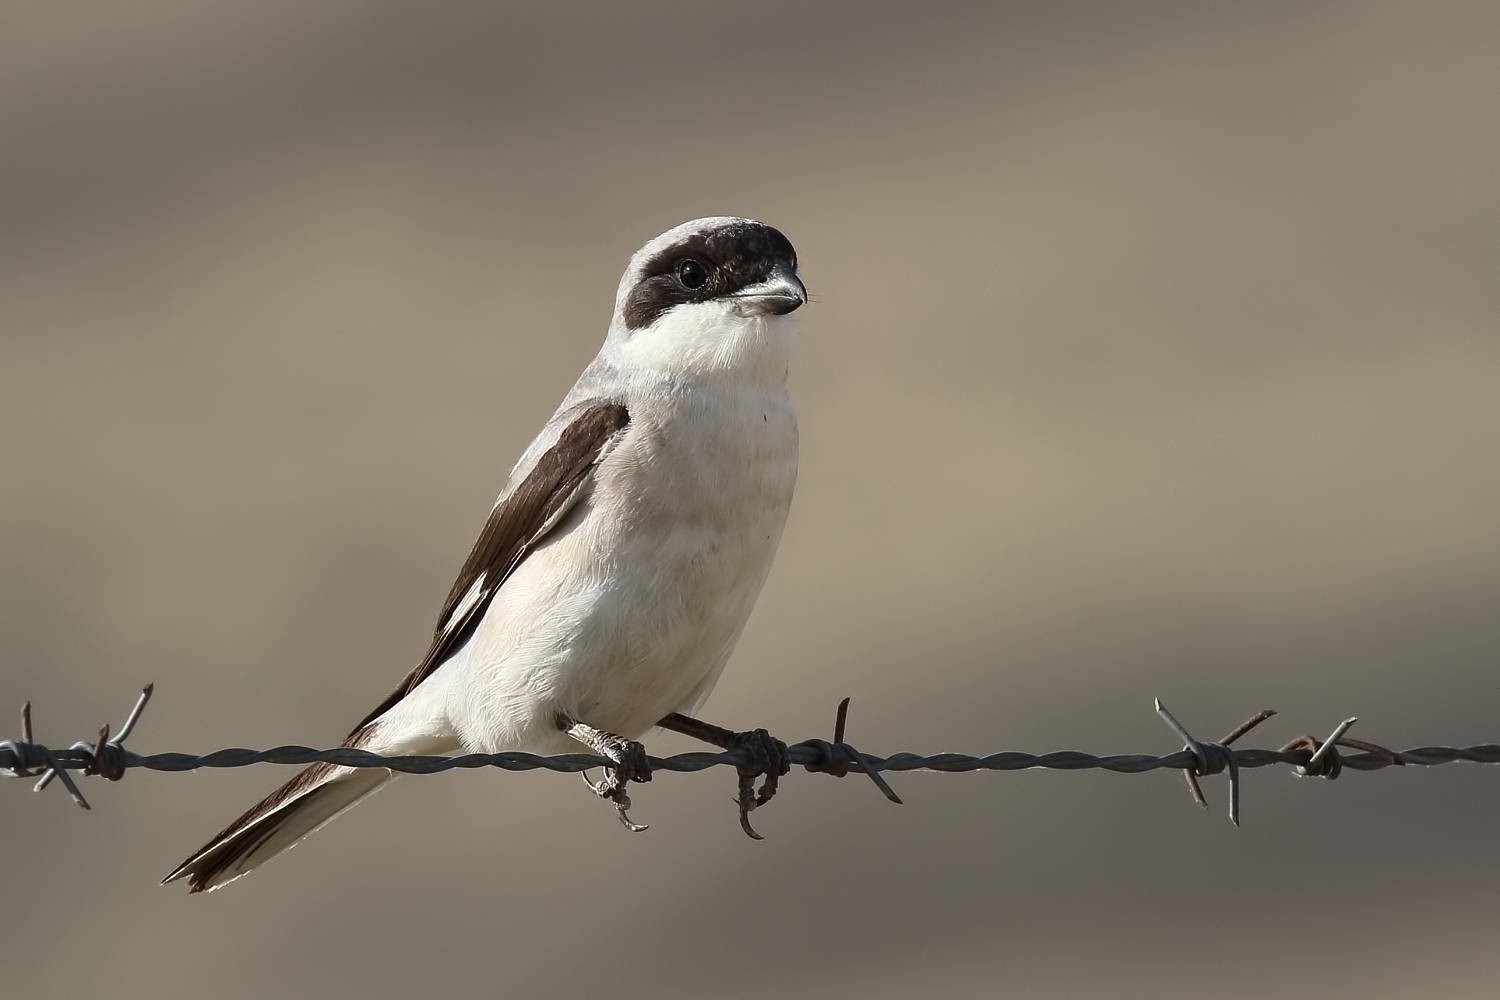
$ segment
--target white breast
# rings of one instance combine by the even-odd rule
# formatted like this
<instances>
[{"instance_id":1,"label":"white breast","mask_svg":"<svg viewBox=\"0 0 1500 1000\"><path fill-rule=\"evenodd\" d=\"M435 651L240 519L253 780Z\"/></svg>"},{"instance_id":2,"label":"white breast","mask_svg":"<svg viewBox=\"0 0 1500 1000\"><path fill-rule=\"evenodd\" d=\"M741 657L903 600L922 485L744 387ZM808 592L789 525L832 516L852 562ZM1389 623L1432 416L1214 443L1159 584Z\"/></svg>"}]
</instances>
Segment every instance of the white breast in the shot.
<instances>
[{"instance_id":1,"label":"white breast","mask_svg":"<svg viewBox=\"0 0 1500 1000\"><path fill-rule=\"evenodd\" d=\"M632 424L598 469L592 493L563 528L527 558L503 587L464 651L444 667L450 721L466 748L487 752L518 749L547 753L578 749L555 728L559 713L626 737L639 737L670 711L690 711L708 694L744 626L770 567L787 516L796 476L797 428L783 379L681 381L644 378L626 395Z\"/></svg>"}]
</instances>

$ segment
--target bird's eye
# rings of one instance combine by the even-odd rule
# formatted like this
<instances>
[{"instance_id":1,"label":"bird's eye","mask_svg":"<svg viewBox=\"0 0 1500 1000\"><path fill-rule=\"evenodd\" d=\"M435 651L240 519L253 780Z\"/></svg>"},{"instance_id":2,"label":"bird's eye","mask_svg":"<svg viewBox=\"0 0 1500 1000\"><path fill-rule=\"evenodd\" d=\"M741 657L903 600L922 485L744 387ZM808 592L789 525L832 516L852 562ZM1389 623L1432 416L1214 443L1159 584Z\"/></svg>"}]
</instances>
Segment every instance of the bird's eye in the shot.
<instances>
[{"instance_id":1,"label":"bird's eye","mask_svg":"<svg viewBox=\"0 0 1500 1000\"><path fill-rule=\"evenodd\" d=\"M676 277L682 285L689 289L697 289L703 286L708 278L708 272L706 267L696 259L688 258L678 262L676 269Z\"/></svg>"}]
</instances>

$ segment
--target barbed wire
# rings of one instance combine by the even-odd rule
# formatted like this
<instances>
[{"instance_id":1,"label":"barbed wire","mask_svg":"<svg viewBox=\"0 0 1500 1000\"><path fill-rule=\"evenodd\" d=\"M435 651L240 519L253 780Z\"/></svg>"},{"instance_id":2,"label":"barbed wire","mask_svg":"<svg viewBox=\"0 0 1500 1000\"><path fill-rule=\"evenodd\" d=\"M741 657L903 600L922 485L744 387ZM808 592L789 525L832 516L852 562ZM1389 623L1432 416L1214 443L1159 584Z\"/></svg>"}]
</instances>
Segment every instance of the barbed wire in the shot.
<instances>
[{"instance_id":1,"label":"barbed wire","mask_svg":"<svg viewBox=\"0 0 1500 1000\"><path fill-rule=\"evenodd\" d=\"M787 746L789 762L811 772L843 776L854 771L867 775L890 801L902 803L881 773L923 770L936 772L1011 771L1039 768L1068 771L1094 769L1133 774L1165 769L1182 771L1197 804L1208 806L1197 778L1228 772L1230 788L1229 819L1239 825L1239 769L1289 764L1299 776L1336 779L1345 768L1366 772L1403 765L1432 766L1455 762L1500 764L1500 743L1465 746L1421 746L1397 752L1346 736L1356 718L1345 719L1326 740L1303 735L1280 749L1231 748L1231 744L1277 712L1264 710L1217 742L1197 740L1157 699L1155 712L1184 742L1183 749L1163 755L1135 753L1099 755L1067 750L1036 754L1009 750L979 756L960 753L917 754L903 751L884 757L858 751L844 739L849 701L846 697L838 707L833 740L811 739ZM355 768L378 767L409 774L433 774L461 768L492 767L510 771L549 770L569 773L617 766L615 761L599 754L575 753L546 756L522 752L472 753L455 756L385 756L351 747L320 749L288 744L263 750L228 748L205 754L170 753L138 754L123 747L154 690L148 684L113 739L106 724L93 742L79 741L62 750L34 742L30 702L23 707L21 740L0 740L0 776L41 778L34 790L41 791L56 777L82 809L90 808L69 772L76 771L117 781L132 767L167 772L248 766L263 763L305 765L320 762ZM723 765L742 770L755 764L749 751L731 750L646 757L652 771L695 772ZM1341 755L1340 746L1359 752Z\"/></svg>"}]
</instances>

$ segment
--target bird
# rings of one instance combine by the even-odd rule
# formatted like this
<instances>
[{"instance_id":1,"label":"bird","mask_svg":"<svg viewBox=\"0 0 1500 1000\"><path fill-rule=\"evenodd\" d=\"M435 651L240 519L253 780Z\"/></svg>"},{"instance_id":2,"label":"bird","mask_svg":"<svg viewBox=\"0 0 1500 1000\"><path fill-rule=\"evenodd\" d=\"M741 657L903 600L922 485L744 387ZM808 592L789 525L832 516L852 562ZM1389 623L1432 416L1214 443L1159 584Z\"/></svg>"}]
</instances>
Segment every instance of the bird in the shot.
<instances>
[{"instance_id":1,"label":"bird","mask_svg":"<svg viewBox=\"0 0 1500 1000\"><path fill-rule=\"evenodd\" d=\"M763 729L735 732L695 718L738 641L769 572L791 505L798 467L798 427L786 380L797 333L794 312L809 300L791 241L770 225L740 217L708 217L684 223L647 242L628 261L601 348L512 470L446 599L428 652L391 693L356 725L341 745L384 755L527 752L544 755L589 750L612 762L589 788L615 805L620 822L633 831L627 785L652 777L641 737L658 726L740 753L740 826L758 840L747 813L768 801L790 767L786 745ZM163 884L185 879L191 893L220 888L284 851L394 778L391 770L314 763L246 812L169 874Z\"/></svg>"}]
</instances>

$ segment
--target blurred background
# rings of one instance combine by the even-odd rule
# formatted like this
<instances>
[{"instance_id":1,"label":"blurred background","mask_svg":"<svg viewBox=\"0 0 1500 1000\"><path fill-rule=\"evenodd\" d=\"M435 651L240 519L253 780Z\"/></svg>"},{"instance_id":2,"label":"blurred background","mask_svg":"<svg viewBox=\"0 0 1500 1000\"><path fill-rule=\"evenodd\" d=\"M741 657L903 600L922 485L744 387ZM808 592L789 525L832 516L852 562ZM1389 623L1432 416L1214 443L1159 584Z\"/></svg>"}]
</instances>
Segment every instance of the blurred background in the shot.
<instances>
[{"instance_id":1,"label":"blurred background","mask_svg":"<svg viewBox=\"0 0 1500 1000\"><path fill-rule=\"evenodd\" d=\"M33 698L40 739L62 746L120 718L144 681L159 691L132 743L141 752L335 743L423 652L439 605L511 463L597 348L627 256L650 236L696 215L749 214L782 228L798 246L812 293L792 378L803 426L803 478L774 573L707 716L722 725L828 738L838 698L854 697L849 737L868 751L1171 751L1178 743L1150 712L1158 694L1202 738L1216 738L1261 707L1283 711L1248 742L1264 747L1359 716L1353 735L1393 746L1500 740L1500 7L1487 3L845 2L50 2L11 0L0 11L0 696L6 719ZM1227 824L1223 779L1208 780L1212 812L1195 810L1175 773L898 774L899 808L865 782L794 773L750 842L737 831L728 772L665 776L634 796L649 833L631 837L574 776L470 772L406 779L255 875L207 897L155 884L190 851L289 773L273 766L88 782L92 814L19 782L0 784L0 963L13 996L150 998L683 997L1462 998L1494 996L1500 972L1490 921L1500 880L1500 772L1456 765L1298 782L1285 770L1246 773L1243 829Z\"/></svg>"}]
</instances>

